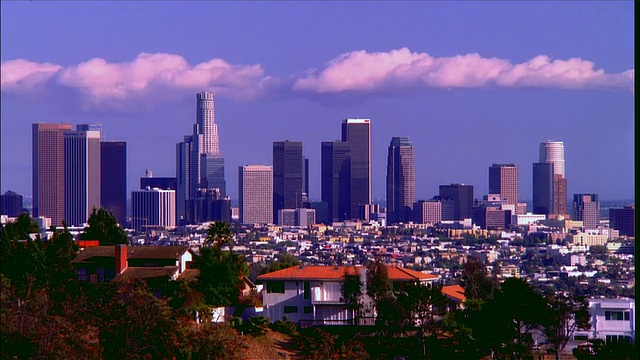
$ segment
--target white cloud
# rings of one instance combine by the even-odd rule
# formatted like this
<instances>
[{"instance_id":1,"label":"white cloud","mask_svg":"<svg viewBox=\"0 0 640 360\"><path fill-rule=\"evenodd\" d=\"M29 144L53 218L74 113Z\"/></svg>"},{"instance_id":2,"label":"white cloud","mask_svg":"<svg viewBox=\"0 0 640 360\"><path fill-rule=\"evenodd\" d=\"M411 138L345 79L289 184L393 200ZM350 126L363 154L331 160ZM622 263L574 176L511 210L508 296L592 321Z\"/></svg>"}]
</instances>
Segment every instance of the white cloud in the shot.
<instances>
[{"instance_id":1,"label":"white cloud","mask_svg":"<svg viewBox=\"0 0 640 360\"><path fill-rule=\"evenodd\" d=\"M116 100L126 100L159 90L179 90L196 91L211 90L221 95L244 98L253 96L261 92L261 85L265 78L264 71L260 65L234 65L220 59L215 59L192 66L180 55L161 53L150 54L141 52L132 62L110 63L100 58L95 58L74 66L64 67L49 63L42 64L21 60L2 62L2 91L23 91L32 89L38 86L50 85L77 90L95 103Z\"/></svg>"},{"instance_id":2,"label":"white cloud","mask_svg":"<svg viewBox=\"0 0 640 360\"><path fill-rule=\"evenodd\" d=\"M57 72L61 69L61 66L49 63L37 63L22 59L3 62L0 67L0 83L3 91L28 91L43 85Z\"/></svg>"},{"instance_id":3,"label":"white cloud","mask_svg":"<svg viewBox=\"0 0 640 360\"><path fill-rule=\"evenodd\" d=\"M545 55L541 55L521 64L512 64L508 60L496 58L484 58L477 53L435 58L426 53L415 53L406 48L389 51L370 53L363 51L356 51L340 55L326 64L322 70L313 69L306 77L299 78L294 85L294 90L319 93L334 93L346 91L368 91L401 89L414 86L456 88L473 88L494 86L505 87L527 87L573 89L619 89L632 91L633 87L634 69L620 74L607 74L601 69L595 69L592 62L576 58L565 60L553 60Z\"/></svg>"},{"instance_id":4,"label":"white cloud","mask_svg":"<svg viewBox=\"0 0 640 360\"><path fill-rule=\"evenodd\" d=\"M79 64L65 67L50 63L38 63L22 59L6 61L1 63L1 87L3 92L23 94L43 89L57 89L70 90L81 96L83 107L104 106L115 108L125 108L131 103L152 103L199 91L214 91L218 95L245 99L268 93L289 97L292 93L306 94L351 92L355 93L390 92L419 88L532 87L536 88L633 90L634 69L618 74L607 74L603 69L596 69L592 62L576 58L565 60L553 59L543 54L518 65L504 59L483 57L477 53L438 58L403 48L386 52L356 51L340 55L327 63L322 69L311 69L306 75L281 78L267 76L261 64L239 65L215 58L192 66L180 55L164 53L142 53L129 62L112 63L100 58L95 58Z\"/></svg>"}]
</instances>

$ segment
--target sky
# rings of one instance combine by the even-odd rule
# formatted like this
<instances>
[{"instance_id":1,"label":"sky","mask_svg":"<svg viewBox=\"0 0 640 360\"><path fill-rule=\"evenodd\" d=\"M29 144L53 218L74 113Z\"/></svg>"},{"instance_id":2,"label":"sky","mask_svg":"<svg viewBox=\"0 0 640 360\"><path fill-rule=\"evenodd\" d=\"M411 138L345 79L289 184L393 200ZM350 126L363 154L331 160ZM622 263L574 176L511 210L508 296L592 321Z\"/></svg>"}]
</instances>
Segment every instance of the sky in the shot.
<instances>
[{"instance_id":1,"label":"sky","mask_svg":"<svg viewBox=\"0 0 640 360\"><path fill-rule=\"evenodd\" d=\"M302 140L304 155L310 159L310 199L320 199L320 142L340 140L340 124L344 118L371 118L373 198L385 198L386 154L392 136L409 136L414 143L418 200L437 196L439 184L462 183L474 185L475 198L488 192L488 167L493 163L514 163L519 169L519 191L521 200L531 200L531 164L538 161L538 143L548 140L564 141L568 193L598 193L601 199L634 199L634 7L632 1L610 2L206 2L143 1L139 2L1 2L1 188L31 196L31 123L102 123L104 139L128 142L128 191L137 189L146 168L152 169L155 176L175 176L175 145L193 131L196 92L213 90L221 150L225 156L228 194L237 199L237 167L249 164L272 164L272 141Z\"/></svg>"}]
</instances>

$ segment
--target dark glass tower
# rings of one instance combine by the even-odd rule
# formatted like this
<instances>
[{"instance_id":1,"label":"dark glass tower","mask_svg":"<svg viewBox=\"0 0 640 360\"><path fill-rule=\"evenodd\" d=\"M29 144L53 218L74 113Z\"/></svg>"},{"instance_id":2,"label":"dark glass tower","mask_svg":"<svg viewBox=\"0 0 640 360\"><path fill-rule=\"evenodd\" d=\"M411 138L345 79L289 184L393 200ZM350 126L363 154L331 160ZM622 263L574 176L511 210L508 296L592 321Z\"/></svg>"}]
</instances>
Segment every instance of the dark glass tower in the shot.
<instances>
[{"instance_id":1,"label":"dark glass tower","mask_svg":"<svg viewBox=\"0 0 640 360\"><path fill-rule=\"evenodd\" d=\"M351 163L350 198L350 205L349 218L355 219L360 217L360 206L371 203L371 152L370 119L345 119L342 125L342 141L350 144Z\"/></svg>"},{"instance_id":2,"label":"dark glass tower","mask_svg":"<svg viewBox=\"0 0 640 360\"><path fill-rule=\"evenodd\" d=\"M455 184L448 185L439 185L439 196L443 198L449 198L453 200L454 205L453 214L454 220L461 220L472 217L473 199L474 201L473 189L473 185Z\"/></svg>"},{"instance_id":3,"label":"dark glass tower","mask_svg":"<svg viewBox=\"0 0 640 360\"><path fill-rule=\"evenodd\" d=\"M10 217L18 217L23 211L23 196L16 193L12 191L7 191L6 193L0 196L0 204L1 202L0 210L0 214L9 216Z\"/></svg>"},{"instance_id":4,"label":"dark glass tower","mask_svg":"<svg viewBox=\"0 0 640 360\"><path fill-rule=\"evenodd\" d=\"M404 222L408 222L412 220L412 208L416 198L416 188L415 167L414 148L409 137L393 137L388 148L387 183L387 220L389 224Z\"/></svg>"},{"instance_id":5,"label":"dark glass tower","mask_svg":"<svg viewBox=\"0 0 640 360\"><path fill-rule=\"evenodd\" d=\"M296 141L278 141L273 143L273 215L276 223L280 223L277 216L278 210L285 209L294 209L303 207L302 194L304 191L304 159L302 153L302 142Z\"/></svg>"},{"instance_id":6,"label":"dark glass tower","mask_svg":"<svg viewBox=\"0 0 640 360\"><path fill-rule=\"evenodd\" d=\"M541 214L548 215L554 213L553 205L554 205L554 163L533 163L533 214Z\"/></svg>"},{"instance_id":7,"label":"dark glass tower","mask_svg":"<svg viewBox=\"0 0 640 360\"><path fill-rule=\"evenodd\" d=\"M512 204L517 205L518 201L518 168L513 164L493 164L489 169L489 194L500 194L501 200L506 200L508 204Z\"/></svg>"},{"instance_id":8,"label":"dark glass tower","mask_svg":"<svg viewBox=\"0 0 640 360\"><path fill-rule=\"evenodd\" d=\"M327 203L328 211L328 222L342 221L350 218L350 214L351 166L351 157L350 144L346 142L336 141L334 142L322 142L321 147L321 195L322 201Z\"/></svg>"},{"instance_id":9,"label":"dark glass tower","mask_svg":"<svg viewBox=\"0 0 640 360\"><path fill-rule=\"evenodd\" d=\"M126 142L122 141L102 141L100 145L101 172L100 170L101 179L100 183L101 189L101 206L108 211L112 212L118 222L122 226L126 226L126 200L127 188L126 190L127 175Z\"/></svg>"}]
</instances>

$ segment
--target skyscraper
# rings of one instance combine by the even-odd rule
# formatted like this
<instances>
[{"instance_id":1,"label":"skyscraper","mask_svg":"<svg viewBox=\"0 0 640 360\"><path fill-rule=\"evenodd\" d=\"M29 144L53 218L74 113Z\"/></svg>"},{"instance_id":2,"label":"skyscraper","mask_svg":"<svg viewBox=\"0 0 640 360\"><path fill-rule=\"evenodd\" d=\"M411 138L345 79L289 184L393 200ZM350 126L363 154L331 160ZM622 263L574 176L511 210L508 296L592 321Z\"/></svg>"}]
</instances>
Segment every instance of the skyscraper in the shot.
<instances>
[{"instance_id":1,"label":"skyscraper","mask_svg":"<svg viewBox=\"0 0 640 360\"><path fill-rule=\"evenodd\" d=\"M326 203L328 208L328 223L342 221L350 218L351 166L351 147L350 143L338 141L321 143L321 200Z\"/></svg>"},{"instance_id":2,"label":"skyscraper","mask_svg":"<svg viewBox=\"0 0 640 360\"><path fill-rule=\"evenodd\" d=\"M127 173L126 142L122 141L102 141L100 150L101 166L100 172L101 178L100 182L101 188L100 192L101 200L101 206L108 211L112 212L118 222L122 226L126 226L126 217Z\"/></svg>"},{"instance_id":3,"label":"skyscraper","mask_svg":"<svg viewBox=\"0 0 640 360\"><path fill-rule=\"evenodd\" d=\"M554 184L553 189L553 203L554 205L551 211L552 214L563 215L567 215L567 181L565 175L564 146L562 141L547 141L541 143L539 149L539 163L549 163L553 164L553 174L552 176Z\"/></svg>"},{"instance_id":4,"label":"skyscraper","mask_svg":"<svg viewBox=\"0 0 640 360\"><path fill-rule=\"evenodd\" d=\"M448 185L439 185L439 196L442 198L449 198L453 200L454 204L453 214L454 220L461 220L473 217L472 216L473 200L474 200L473 189L473 185L455 184L456 183ZM444 217L443 220L447 220Z\"/></svg>"},{"instance_id":5,"label":"skyscraper","mask_svg":"<svg viewBox=\"0 0 640 360\"><path fill-rule=\"evenodd\" d=\"M554 179L553 175L554 167L552 163L540 162L542 163L533 163L532 169L533 193L532 199L533 205L533 214L541 214L548 215L553 214L554 198Z\"/></svg>"},{"instance_id":6,"label":"skyscraper","mask_svg":"<svg viewBox=\"0 0 640 360\"><path fill-rule=\"evenodd\" d=\"M416 199L416 184L415 167L414 148L411 141L408 137L393 137L388 148L387 179L387 220L389 224L401 222L408 222L413 220L412 211L414 203Z\"/></svg>"},{"instance_id":7,"label":"skyscraper","mask_svg":"<svg viewBox=\"0 0 640 360\"><path fill-rule=\"evenodd\" d=\"M24 211L23 206L23 196L12 191L7 191L6 193L0 196L0 214L9 216L10 217L17 217Z\"/></svg>"},{"instance_id":8,"label":"skyscraper","mask_svg":"<svg viewBox=\"0 0 640 360\"><path fill-rule=\"evenodd\" d=\"M64 216L65 192L64 177L65 173L64 158L64 133L72 129L71 124L53 124L33 123L32 128L32 180L33 214L34 218L41 216L50 218L53 225L61 226Z\"/></svg>"},{"instance_id":9,"label":"skyscraper","mask_svg":"<svg viewBox=\"0 0 640 360\"><path fill-rule=\"evenodd\" d=\"M518 168L513 164L493 164L489 169L489 194L500 194L501 199L506 200L508 204L518 205Z\"/></svg>"},{"instance_id":10,"label":"skyscraper","mask_svg":"<svg viewBox=\"0 0 640 360\"><path fill-rule=\"evenodd\" d=\"M170 228L175 227L175 208L175 190L166 190L146 188L147 189L136 190L132 191L131 195L132 207L132 227L138 231L144 231L153 228Z\"/></svg>"},{"instance_id":11,"label":"skyscraper","mask_svg":"<svg viewBox=\"0 0 640 360\"><path fill-rule=\"evenodd\" d=\"M75 131L68 131L64 133L64 215L64 219L68 225L78 226L86 222L93 208L99 208L101 199L101 158L100 131L94 130L77 130L87 128L87 125L78 125Z\"/></svg>"},{"instance_id":12,"label":"skyscraper","mask_svg":"<svg viewBox=\"0 0 640 360\"><path fill-rule=\"evenodd\" d=\"M277 141L273 143L273 214L275 222L279 224L278 211L282 209L294 209L303 207L302 195L304 191L304 159L302 153L302 142L296 141Z\"/></svg>"},{"instance_id":13,"label":"skyscraper","mask_svg":"<svg viewBox=\"0 0 640 360\"><path fill-rule=\"evenodd\" d=\"M609 210L610 228L614 229L619 231L619 235L622 236L635 237L635 205L629 205L622 208L610 208Z\"/></svg>"},{"instance_id":14,"label":"skyscraper","mask_svg":"<svg viewBox=\"0 0 640 360\"><path fill-rule=\"evenodd\" d=\"M351 164L350 177L351 175L350 188L350 212L349 217L353 219L360 217L360 206L371 203L371 142L370 119L345 119L342 124L342 141L350 143Z\"/></svg>"},{"instance_id":15,"label":"skyscraper","mask_svg":"<svg viewBox=\"0 0 640 360\"><path fill-rule=\"evenodd\" d=\"M271 166L257 165L239 166L239 194L240 222L247 224L273 224L273 170Z\"/></svg>"},{"instance_id":16,"label":"skyscraper","mask_svg":"<svg viewBox=\"0 0 640 360\"><path fill-rule=\"evenodd\" d=\"M223 197L226 193L226 183L224 179L224 158L220 150L217 124L215 123L214 94L210 92L201 92L196 95L196 122L193 127L193 135L185 136L183 141L177 144L176 151L176 169L177 187L176 212L179 222L191 223L196 221L188 211L187 200L198 197L200 189L216 188Z\"/></svg>"},{"instance_id":17,"label":"skyscraper","mask_svg":"<svg viewBox=\"0 0 640 360\"><path fill-rule=\"evenodd\" d=\"M597 194L574 194L573 199L573 214L572 219L575 220L582 221L584 229L595 229L598 227L600 218L600 205Z\"/></svg>"}]
</instances>

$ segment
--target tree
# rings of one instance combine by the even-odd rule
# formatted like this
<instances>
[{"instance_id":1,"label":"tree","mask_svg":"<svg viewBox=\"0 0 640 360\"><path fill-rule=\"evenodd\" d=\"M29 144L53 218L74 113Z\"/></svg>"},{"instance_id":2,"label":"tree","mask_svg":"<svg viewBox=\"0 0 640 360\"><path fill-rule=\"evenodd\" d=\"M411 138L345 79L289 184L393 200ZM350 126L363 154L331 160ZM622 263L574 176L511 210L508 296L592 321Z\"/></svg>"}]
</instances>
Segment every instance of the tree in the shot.
<instances>
[{"instance_id":1,"label":"tree","mask_svg":"<svg viewBox=\"0 0 640 360\"><path fill-rule=\"evenodd\" d=\"M561 293L556 293L547 295L547 308L543 319L544 331L549 343L556 354L556 359L559 359L559 354L566 346L575 331L579 329L589 329L590 315L588 309L588 304L585 298L572 295L565 295Z\"/></svg>"},{"instance_id":2,"label":"tree","mask_svg":"<svg viewBox=\"0 0 640 360\"><path fill-rule=\"evenodd\" d=\"M38 224L26 213L21 213L18 217L15 222L11 222L6 224L1 225L0 232L0 241L9 240L26 240L30 238L30 234L36 234L39 236L40 232L40 228Z\"/></svg>"},{"instance_id":3,"label":"tree","mask_svg":"<svg viewBox=\"0 0 640 360\"><path fill-rule=\"evenodd\" d=\"M114 215L103 208L96 209L94 208L88 220L88 225L80 236L81 239L86 240L98 240L100 246L104 246L120 244L128 244L128 240L127 235L117 222L117 221Z\"/></svg>"},{"instance_id":4,"label":"tree","mask_svg":"<svg viewBox=\"0 0 640 360\"><path fill-rule=\"evenodd\" d=\"M220 248L225 244L233 244L232 232L228 225L224 222L216 221L211 223L207 231L207 236L204 244L214 245Z\"/></svg>"},{"instance_id":5,"label":"tree","mask_svg":"<svg viewBox=\"0 0 640 360\"><path fill-rule=\"evenodd\" d=\"M381 299L385 298L392 295L393 286L388 276L388 272L386 267L378 257L374 261L369 263L367 266L366 283L367 281L366 294L376 303Z\"/></svg>"},{"instance_id":6,"label":"tree","mask_svg":"<svg viewBox=\"0 0 640 360\"><path fill-rule=\"evenodd\" d=\"M494 292L498 287L496 279L488 276L485 268L482 262L475 257L469 257L463 268L462 287L465 288L465 296L469 299L474 299L482 301L492 298Z\"/></svg>"},{"instance_id":7,"label":"tree","mask_svg":"<svg viewBox=\"0 0 640 360\"><path fill-rule=\"evenodd\" d=\"M347 309L352 310L354 317L354 325L359 325L359 320L361 316L363 304L362 303L362 287L363 285L361 280L359 274L349 274L345 269L344 277L344 281L341 288L342 296L346 305Z\"/></svg>"},{"instance_id":8,"label":"tree","mask_svg":"<svg viewBox=\"0 0 640 360\"><path fill-rule=\"evenodd\" d=\"M262 268L259 274L264 274L284 269L291 267L300 265L301 263L299 259L295 255L288 253L281 253L276 256L276 259L268 263L266 267Z\"/></svg>"}]
</instances>

